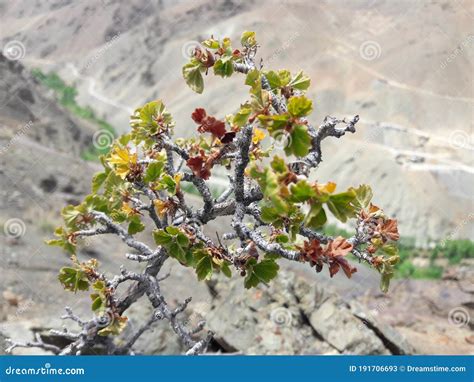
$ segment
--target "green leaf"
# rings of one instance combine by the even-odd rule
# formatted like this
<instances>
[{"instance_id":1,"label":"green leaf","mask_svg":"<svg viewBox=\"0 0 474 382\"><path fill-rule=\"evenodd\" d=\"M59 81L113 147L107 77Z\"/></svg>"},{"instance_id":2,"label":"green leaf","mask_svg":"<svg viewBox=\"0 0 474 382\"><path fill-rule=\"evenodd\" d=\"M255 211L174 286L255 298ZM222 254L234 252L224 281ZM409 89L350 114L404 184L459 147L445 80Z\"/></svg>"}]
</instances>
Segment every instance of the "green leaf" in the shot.
<instances>
[{"instance_id":1,"label":"green leaf","mask_svg":"<svg viewBox=\"0 0 474 382\"><path fill-rule=\"evenodd\" d=\"M256 287L260 282L267 283L271 281L277 275L279 268L278 264L275 262L275 258L271 256L266 256L265 259L258 263L255 259L251 259L246 263L247 271L247 275L244 281L244 286L248 289L252 287Z\"/></svg>"},{"instance_id":2,"label":"green leaf","mask_svg":"<svg viewBox=\"0 0 474 382\"><path fill-rule=\"evenodd\" d=\"M166 175L163 175L160 181L160 189L165 188L169 193L174 194L176 193L176 185L177 185L173 177L168 174L164 174Z\"/></svg>"},{"instance_id":3,"label":"green leaf","mask_svg":"<svg viewBox=\"0 0 474 382\"><path fill-rule=\"evenodd\" d=\"M274 132L278 131L278 132L285 127L289 125L289 119L290 117L288 113L284 113L286 114L280 114L268 116L266 115L259 115L258 118L263 127L267 127L267 128L270 132Z\"/></svg>"},{"instance_id":4,"label":"green leaf","mask_svg":"<svg viewBox=\"0 0 474 382\"><path fill-rule=\"evenodd\" d=\"M279 75L275 72L273 71L269 71L264 73L269 83L272 90L276 89L280 87L281 87L281 83Z\"/></svg>"},{"instance_id":5,"label":"green leaf","mask_svg":"<svg viewBox=\"0 0 474 382\"><path fill-rule=\"evenodd\" d=\"M280 217L276 212L272 205L270 204L262 204L261 207L261 217L262 221L266 223L270 223L274 222Z\"/></svg>"},{"instance_id":6,"label":"green leaf","mask_svg":"<svg viewBox=\"0 0 474 382\"><path fill-rule=\"evenodd\" d=\"M226 277L230 278L232 277L232 273L230 268L227 262L224 262L221 267L221 270Z\"/></svg>"},{"instance_id":7,"label":"green leaf","mask_svg":"<svg viewBox=\"0 0 474 382\"><path fill-rule=\"evenodd\" d=\"M312 101L303 95L301 96L297 96L291 97L288 103L288 111L292 117L303 117L308 115L313 111Z\"/></svg>"},{"instance_id":8,"label":"green leaf","mask_svg":"<svg viewBox=\"0 0 474 382\"><path fill-rule=\"evenodd\" d=\"M299 203L304 202L316 196L316 192L315 191L312 187L310 183L305 180L300 180L290 188L291 194L290 199L291 197L291 201Z\"/></svg>"},{"instance_id":9,"label":"green leaf","mask_svg":"<svg viewBox=\"0 0 474 382\"><path fill-rule=\"evenodd\" d=\"M371 188L369 185L361 185L357 188L350 188L349 190L354 192L355 193L355 197L351 203L354 208L356 211L360 211L362 209L367 209L369 206L372 199L373 195Z\"/></svg>"},{"instance_id":10,"label":"green leaf","mask_svg":"<svg viewBox=\"0 0 474 382\"><path fill-rule=\"evenodd\" d=\"M193 60L189 63L184 65L182 71L183 76L188 86L194 91L200 95L203 91L204 87L204 83L199 62Z\"/></svg>"},{"instance_id":11,"label":"green leaf","mask_svg":"<svg viewBox=\"0 0 474 382\"><path fill-rule=\"evenodd\" d=\"M81 291L85 291L89 289L89 282L86 275L82 270L74 268L68 267L62 267L58 276L58 279L65 289L71 291L75 292L79 290Z\"/></svg>"},{"instance_id":12,"label":"green leaf","mask_svg":"<svg viewBox=\"0 0 474 382\"><path fill-rule=\"evenodd\" d=\"M176 258L177 259L182 263L186 264L186 251L175 241L174 240L171 244L166 247L169 255Z\"/></svg>"},{"instance_id":13,"label":"green leaf","mask_svg":"<svg viewBox=\"0 0 474 382\"><path fill-rule=\"evenodd\" d=\"M189 243L189 238L184 234L180 232L177 236L176 239L178 244L183 248L188 247Z\"/></svg>"},{"instance_id":14,"label":"green leaf","mask_svg":"<svg viewBox=\"0 0 474 382\"><path fill-rule=\"evenodd\" d=\"M247 274L244 280L244 287L247 289L254 287L258 285L260 281L256 274L253 271L253 266L258 262L253 258L249 260L248 261L246 265L247 267Z\"/></svg>"},{"instance_id":15,"label":"green leaf","mask_svg":"<svg viewBox=\"0 0 474 382\"><path fill-rule=\"evenodd\" d=\"M196 268L196 273L199 281L200 280L210 280L213 270L212 265L212 261L210 257L206 255L201 258L197 263Z\"/></svg>"},{"instance_id":16,"label":"green leaf","mask_svg":"<svg viewBox=\"0 0 474 382\"><path fill-rule=\"evenodd\" d=\"M140 216L134 216L130 221L128 228L128 233L131 235L133 235L144 230L145 228L145 226L141 221L139 217Z\"/></svg>"},{"instance_id":17,"label":"green leaf","mask_svg":"<svg viewBox=\"0 0 474 382\"><path fill-rule=\"evenodd\" d=\"M321 203L317 202L312 204L310 210L307 215L305 219L305 225L306 225L311 228L319 228L325 224L327 220L326 212L325 211Z\"/></svg>"},{"instance_id":18,"label":"green leaf","mask_svg":"<svg viewBox=\"0 0 474 382\"><path fill-rule=\"evenodd\" d=\"M174 122L172 117L161 100L156 100L147 103L141 107L136 109L131 117L130 122L131 125L134 130L140 127L144 129L143 131L148 135L155 135L158 131L159 127L165 126L174 127ZM125 140L121 139L121 142L127 142L132 136ZM197 68L199 64L197 63Z\"/></svg>"},{"instance_id":19,"label":"green leaf","mask_svg":"<svg viewBox=\"0 0 474 382\"><path fill-rule=\"evenodd\" d=\"M290 83L291 77L291 73L287 70L280 70L279 69L278 74L280 85L281 87L286 86Z\"/></svg>"},{"instance_id":20,"label":"green leaf","mask_svg":"<svg viewBox=\"0 0 474 382\"><path fill-rule=\"evenodd\" d=\"M213 38L209 39L208 39L202 42L202 45L210 49L218 49L220 45L218 40L212 39Z\"/></svg>"},{"instance_id":21,"label":"green leaf","mask_svg":"<svg viewBox=\"0 0 474 382\"><path fill-rule=\"evenodd\" d=\"M291 134L289 143L285 149L285 153L288 155L293 154L298 157L303 157L307 155L311 146L311 138L307 131L307 127L303 125L295 125Z\"/></svg>"},{"instance_id":22,"label":"green leaf","mask_svg":"<svg viewBox=\"0 0 474 382\"><path fill-rule=\"evenodd\" d=\"M277 155L275 155L272 160L271 163L271 168L276 172L281 174L285 174L288 172L288 168L284 160L284 159Z\"/></svg>"},{"instance_id":23,"label":"green leaf","mask_svg":"<svg viewBox=\"0 0 474 382\"><path fill-rule=\"evenodd\" d=\"M91 294L91 298L94 296L91 308L92 308L92 311L96 311L100 309L102 307L103 303L101 297L97 294L93 294L92 296Z\"/></svg>"},{"instance_id":24,"label":"green leaf","mask_svg":"<svg viewBox=\"0 0 474 382\"><path fill-rule=\"evenodd\" d=\"M94 175L92 179L92 191L93 193L97 193L97 192L100 188L104 182L108 175L106 172L99 172Z\"/></svg>"},{"instance_id":25,"label":"green leaf","mask_svg":"<svg viewBox=\"0 0 474 382\"><path fill-rule=\"evenodd\" d=\"M241 36L241 44L244 46L252 47L256 45L257 44L256 39L256 33L252 31L244 31Z\"/></svg>"},{"instance_id":26,"label":"green leaf","mask_svg":"<svg viewBox=\"0 0 474 382\"><path fill-rule=\"evenodd\" d=\"M296 74L296 76L290 81L289 85L296 89L304 91L308 89L310 85L310 78L307 76L301 71Z\"/></svg>"},{"instance_id":27,"label":"green leaf","mask_svg":"<svg viewBox=\"0 0 474 382\"><path fill-rule=\"evenodd\" d=\"M171 243L173 239L173 237L168 233L162 230L157 230L153 232L153 236L156 244L164 246Z\"/></svg>"},{"instance_id":28,"label":"green leaf","mask_svg":"<svg viewBox=\"0 0 474 382\"><path fill-rule=\"evenodd\" d=\"M62 248L66 251L71 254L75 254L76 246L68 240L68 231L66 231L63 227L59 227L55 230L55 231L54 235L58 237L58 239L48 240L46 240L46 244L52 246L57 246Z\"/></svg>"},{"instance_id":29,"label":"green leaf","mask_svg":"<svg viewBox=\"0 0 474 382\"><path fill-rule=\"evenodd\" d=\"M289 243L289 237L287 235L283 234L280 234L275 237L275 241L280 244L284 244Z\"/></svg>"},{"instance_id":30,"label":"green leaf","mask_svg":"<svg viewBox=\"0 0 474 382\"><path fill-rule=\"evenodd\" d=\"M380 284L380 290L381 288L382 292L387 293L389 288L391 277L392 279L392 276L388 274L382 274Z\"/></svg>"},{"instance_id":31,"label":"green leaf","mask_svg":"<svg viewBox=\"0 0 474 382\"><path fill-rule=\"evenodd\" d=\"M234 124L240 127L243 127L247 122L252 110L251 108L246 106L242 106L239 110L234 116L232 122Z\"/></svg>"},{"instance_id":32,"label":"green leaf","mask_svg":"<svg viewBox=\"0 0 474 382\"><path fill-rule=\"evenodd\" d=\"M267 283L271 281L272 279L276 277L277 274L279 269L279 265L272 259L265 259L263 260L253 267L253 269L257 276L260 280Z\"/></svg>"},{"instance_id":33,"label":"green leaf","mask_svg":"<svg viewBox=\"0 0 474 382\"><path fill-rule=\"evenodd\" d=\"M342 193L330 195L328 201L326 202L329 209L336 218L342 222L346 222L348 218L354 216L354 209L351 203L355 197L355 192L350 190Z\"/></svg>"},{"instance_id":34,"label":"green leaf","mask_svg":"<svg viewBox=\"0 0 474 382\"><path fill-rule=\"evenodd\" d=\"M154 161L148 165L144 178L144 181L148 183L149 182L153 182L159 178L162 173L164 166L164 162L162 161Z\"/></svg>"},{"instance_id":35,"label":"green leaf","mask_svg":"<svg viewBox=\"0 0 474 382\"><path fill-rule=\"evenodd\" d=\"M253 87L257 84L260 84L260 74L259 70L255 69L252 70L247 73L247 74L245 82L246 85Z\"/></svg>"},{"instance_id":36,"label":"green leaf","mask_svg":"<svg viewBox=\"0 0 474 382\"><path fill-rule=\"evenodd\" d=\"M389 256L397 256L398 254L398 248L396 244L394 243L387 243L389 244L385 244L379 248L384 253Z\"/></svg>"},{"instance_id":37,"label":"green leaf","mask_svg":"<svg viewBox=\"0 0 474 382\"><path fill-rule=\"evenodd\" d=\"M61 214L67 226L71 228L75 228L76 227L75 222L78 217L82 215L82 212L78 210L79 209L75 206L69 205L65 207L62 210Z\"/></svg>"},{"instance_id":38,"label":"green leaf","mask_svg":"<svg viewBox=\"0 0 474 382\"><path fill-rule=\"evenodd\" d=\"M213 66L214 70L214 74L220 76L224 78L226 77L230 77L233 73L233 63L231 57L222 58L216 61Z\"/></svg>"},{"instance_id":39,"label":"green leaf","mask_svg":"<svg viewBox=\"0 0 474 382\"><path fill-rule=\"evenodd\" d=\"M175 236L179 234L181 231L180 232L179 228L172 226L167 226L166 228L166 232L170 234L171 235Z\"/></svg>"},{"instance_id":40,"label":"green leaf","mask_svg":"<svg viewBox=\"0 0 474 382\"><path fill-rule=\"evenodd\" d=\"M125 329L127 322L127 317L116 317L118 316L114 317L113 322L108 326L98 331L98 335L103 336L114 335L118 335Z\"/></svg>"}]
</instances>

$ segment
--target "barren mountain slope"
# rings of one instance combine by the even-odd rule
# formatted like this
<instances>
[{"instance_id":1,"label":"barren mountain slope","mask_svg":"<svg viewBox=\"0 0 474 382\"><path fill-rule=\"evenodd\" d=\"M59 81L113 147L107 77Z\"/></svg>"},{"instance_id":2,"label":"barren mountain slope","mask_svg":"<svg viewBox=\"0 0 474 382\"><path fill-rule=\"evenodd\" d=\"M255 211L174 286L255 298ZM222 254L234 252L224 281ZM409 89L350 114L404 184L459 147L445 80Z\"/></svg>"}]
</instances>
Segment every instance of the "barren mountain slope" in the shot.
<instances>
[{"instance_id":1,"label":"barren mountain slope","mask_svg":"<svg viewBox=\"0 0 474 382\"><path fill-rule=\"evenodd\" d=\"M337 146L338 155L327 154L317 178L323 181L332 180L347 184L356 184L367 179L374 186L379 204L388 205L388 212L397 214L404 234L416 237L421 245L431 239L441 239L452 233L458 236L473 237L473 219L469 217L473 210L472 188L474 184L472 115L473 97L473 4L469 1L404 1L395 3L387 1L231 1L136 1L127 2L107 1L55 2L25 7L24 1L3 5L2 41L20 40L25 47L24 64L30 67L38 66L58 71L67 79L78 84L81 103L92 105L121 131L127 130L127 116L134 107L154 98L163 98L177 121L177 134L187 136L195 133L189 115L195 106L204 106L211 112L222 116L233 111L247 96L241 75L224 80L208 76L204 95L195 95L183 85L180 68L197 42L208 35L237 37L245 29L254 29L262 46L260 53L264 67L275 68L287 67L293 71L303 68L313 79L311 94L315 102L315 111L310 121L317 124L328 114L339 116L361 114L361 121L357 134Z\"/></svg>"},{"instance_id":2,"label":"barren mountain slope","mask_svg":"<svg viewBox=\"0 0 474 382\"><path fill-rule=\"evenodd\" d=\"M92 143L92 136L96 128L73 116L56 102L54 95L50 93L32 77L29 71L17 62L8 59L0 53L0 131L2 142L2 154L9 150L19 138L26 137L45 146L61 152L66 152L78 155Z\"/></svg>"}]
</instances>

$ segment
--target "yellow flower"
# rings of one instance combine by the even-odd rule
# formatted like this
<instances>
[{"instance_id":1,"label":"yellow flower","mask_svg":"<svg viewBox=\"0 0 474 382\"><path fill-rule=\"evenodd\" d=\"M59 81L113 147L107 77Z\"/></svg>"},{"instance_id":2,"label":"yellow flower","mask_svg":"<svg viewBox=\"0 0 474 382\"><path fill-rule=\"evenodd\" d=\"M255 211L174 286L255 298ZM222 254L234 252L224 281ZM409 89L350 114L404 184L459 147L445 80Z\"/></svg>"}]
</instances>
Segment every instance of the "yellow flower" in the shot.
<instances>
[{"instance_id":1,"label":"yellow flower","mask_svg":"<svg viewBox=\"0 0 474 382\"><path fill-rule=\"evenodd\" d=\"M168 205L166 202L159 199L155 199L153 202L154 204L155 210L162 219L166 214L168 210Z\"/></svg>"},{"instance_id":2,"label":"yellow flower","mask_svg":"<svg viewBox=\"0 0 474 382\"><path fill-rule=\"evenodd\" d=\"M255 128L254 133L252 139L253 144L257 144L264 139L266 135L265 135L264 131L257 128Z\"/></svg>"},{"instance_id":3,"label":"yellow flower","mask_svg":"<svg viewBox=\"0 0 474 382\"><path fill-rule=\"evenodd\" d=\"M128 203L124 202L122 204L122 212L124 212L128 217L136 214L136 212Z\"/></svg>"},{"instance_id":4,"label":"yellow flower","mask_svg":"<svg viewBox=\"0 0 474 382\"><path fill-rule=\"evenodd\" d=\"M114 166L116 174L123 179L127 176L130 170L130 166L137 163L137 154L131 154L128 147L120 148L122 147L116 147L110 156L108 162Z\"/></svg>"},{"instance_id":5,"label":"yellow flower","mask_svg":"<svg viewBox=\"0 0 474 382\"><path fill-rule=\"evenodd\" d=\"M336 188L336 184L332 182L329 182L325 184L317 184L317 188L319 192L330 194L334 192Z\"/></svg>"}]
</instances>

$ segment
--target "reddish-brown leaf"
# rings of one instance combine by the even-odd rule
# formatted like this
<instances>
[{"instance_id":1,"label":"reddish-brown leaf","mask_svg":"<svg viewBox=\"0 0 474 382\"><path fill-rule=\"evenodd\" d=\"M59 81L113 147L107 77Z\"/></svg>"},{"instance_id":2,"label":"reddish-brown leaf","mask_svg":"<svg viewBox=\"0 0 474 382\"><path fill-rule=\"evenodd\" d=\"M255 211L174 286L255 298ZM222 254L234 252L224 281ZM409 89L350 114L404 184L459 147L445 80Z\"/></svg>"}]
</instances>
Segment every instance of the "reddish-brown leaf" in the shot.
<instances>
[{"instance_id":1,"label":"reddish-brown leaf","mask_svg":"<svg viewBox=\"0 0 474 382\"><path fill-rule=\"evenodd\" d=\"M205 68L209 68L213 66L215 62L215 59L212 53L207 49L203 51L198 47L196 47L194 52L194 56L198 61L202 63L202 64Z\"/></svg>"},{"instance_id":2,"label":"reddish-brown leaf","mask_svg":"<svg viewBox=\"0 0 474 382\"><path fill-rule=\"evenodd\" d=\"M336 261L332 260L329 264L329 271L331 279L335 274L337 274L340 268L339 263Z\"/></svg>"},{"instance_id":3,"label":"reddish-brown leaf","mask_svg":"<svg viewBox=\"0 0 474 382\"><path fill-rule=\"evenodd\" d=\"M335 239L329 242L325 250L325 254L329 256L344 256L348 254L352 249L353 245L350 243L344 238L340 236Z\"/></svg>"},{"instance_id":4,"label":"reddish-brown leaf","mask_svg":"<svg viewBox=\"0 0 474 382\"><path fill-rule=\"evenodd\" d=\"M187 164L189 168L193 171L194 175L198 177L206 180L209 179L209 178L211 174L210 170L207 165L206 160L201 156L195 156L197 157L192 157L187 160Z\"/></svg>"},{"instance_id":5,"label":"reddish-brown leaf","mask_svg":"<svg viewBox=\"0 0 474 382\"><path fill-rule=\"evenodd\" d=\"M200 127L202 127L204 132L209 132L214 136L218 138L219 138L223 137L226 132L225 123L222 121L216 119L216 118L208 116L203 122Z\"/></svg>"},{"instance_id":6,"label":"reddish-brown leaf","mask_svg":"<svg viewBox=\"0 0 474 382\"><path fill-rule=\"evenodd\" d=\"M232 142L236 135L236 132L232 131L233 132L227 132L222 136L224 137L220 138L221 142L225 144Z\"/></svg>"},{"instance_id":7,"label":"reddish-brown leaf","mask_svg":"<svg viewBox=\"0 0 474 382\"><path fill-rule=\"evenodd\" d=\"M196 108L192 115L191 114L193 121L199 124L201 124L206 116L206 112L205 109L201 108Z\"/></svg>"},{"instance_id":8,"label":"reddish-brown leaf","mask_svg":"<svg viewBox=\"0 0 474 382\"><path fill-rule=\"evenodd\" d=\"M352 274L356 272L357 272L357 268L353 267L349 262L348 260L343 257L339 256L338 255L335 259L337 260L339 264L342 268L347 278L351 278Z\"/></svg>"},{"instance_id":9,"label":"reddish-brown leaf","mask_svg":"<svg viewBox=\"0 0 474 382\"><path fill-rule=\"evenodd\" d=\"M396 219L387 219L382 225L380 229L381 234L391 240L397 241L400 237L398 230L397 221Z\"/></svg>"},{"instance_id":10,"label":"reddish-brown leaf","mask_svg":"<svg viewBox=\"0 0 474 382\"><path fill-rule=\"evenodd\" d=\"M315 263L319 263L317 262L321 261L321 256L323 252L323 250L320 244L320 242L316 239L314 239L309 241L305 241L304 244L303 248L300 248L304 256L305 260L309 261L313 261Z\"/></svg>"},{"instance_id":11,"label":"reddish-brown leaf","mask_svg":"<svg viewBox=\"0 0 474 382\"><path fill-rule=\"evenodd\" d=\"M219 120L212 116L208 116L204 108L197 108L191 115L193 121L200 125L198 127L198 132L202 133L209 132L215 137L221 139L227 134L231 134L225 139L229 142L232 140L235 134L226 132L225 122Z\"/></svg>"},{"instance_id":12,"label":"reddish-brown leaf","mask_svg":"<svg viewBox=\"0 0 474 382\"><path fill-rule=\"evenodd\" d=\"M347 278L351 278L352 274L356 272L357 268L353 267L343 256L335 256L330 259L329 263L329 267L330 277L332 277L342 268Z\"/></svg>"}]
</instances>

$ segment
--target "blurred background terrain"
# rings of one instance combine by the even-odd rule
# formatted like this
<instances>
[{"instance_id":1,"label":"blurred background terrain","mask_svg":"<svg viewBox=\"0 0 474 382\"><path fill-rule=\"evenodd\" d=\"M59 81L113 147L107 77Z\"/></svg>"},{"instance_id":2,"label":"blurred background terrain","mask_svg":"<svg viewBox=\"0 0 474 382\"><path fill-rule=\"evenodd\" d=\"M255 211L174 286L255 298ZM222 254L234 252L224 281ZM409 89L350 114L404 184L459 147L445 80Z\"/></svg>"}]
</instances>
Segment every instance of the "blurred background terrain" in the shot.
<instances>
[{"instance_id":1,"label":"blurred background terrain","mask_svg":"<svg viewBox=\"0 0 474 382\"><path fill-rule=\"evenodd\" d=\"M31 338L32 333L59 325L64 304L73 305L77 311L90 316L88 296L69 296L56 281L57 269L68 261L67 256L42 244L60 222L58 213L65 204L78 202L90 189L90 177L99 169L97 159L114 137L127 131L129 113L145 102L161 97L177 121L175 135L188 137L196 133L189 114L199 106L220 117L235 111L248 97L242 75L223 80L208 76L203 95L192 93L182 79L181 68L199 42L211 35L237 39L244 30L256 30L264 68L302 70L313 79L309 94L316 105L310 122L317 126L327 114L339 117L361 115L356 134L323 142L324 161L314 175L320 182L335 181L341 189L362 183L372 184L376 203L398 219L402 242L398 277L388 295L378 293L378 274L361 265L350 282L289 265L274 287L243 293L240 280L198 285L193 274L171 263L173 276L165 282L169 295L178 300L193 295L191 320L204 316L217 334L213 351L255 353L340 353L381 354L424 353L473 354L474 343L472 315L474 311L474 140L473 121L474 1L378 1L372 0L342 1L240 1L234 0L160 1L156 0L0 1L0 221L2 228L0 235L0 337ZM116 273L123 260L124 248L112 238L91 241L81 252L82 258L96 257L110 273ZM151 354L180 352L179 346L165 327L159 327L140 344L140 350ZM334 235L350 228L334 225L327 229ZM139 305L130 315L140 317L147 308ZM222 231L222 222L216 222L209 230ZM213 185L217 193L221 185L218 178Z\"/></svg>"}]
</instances>

